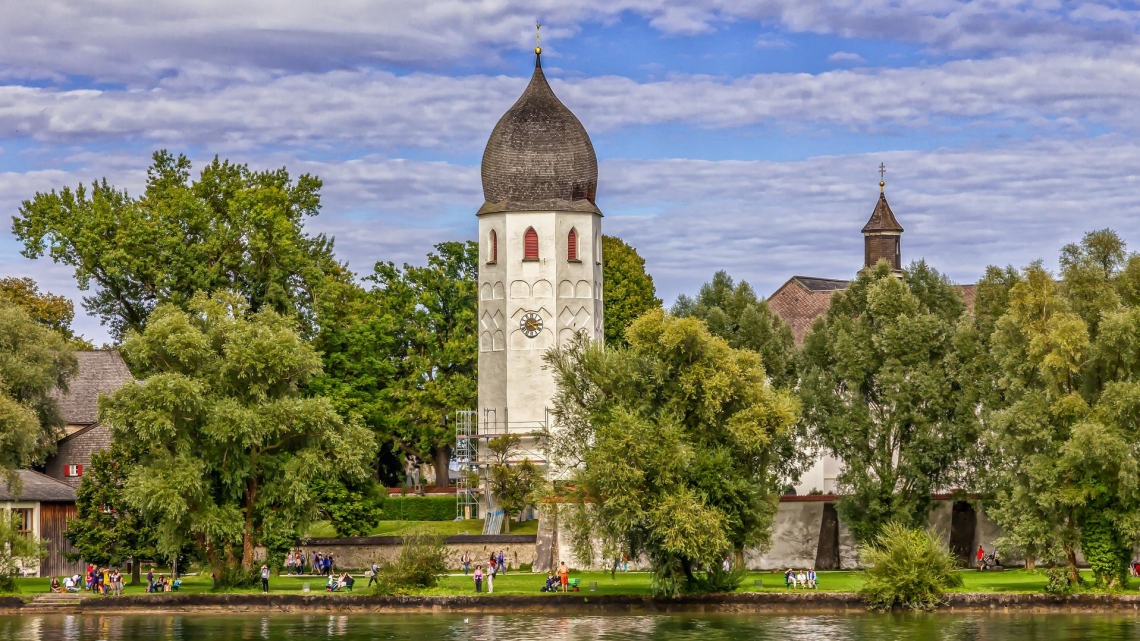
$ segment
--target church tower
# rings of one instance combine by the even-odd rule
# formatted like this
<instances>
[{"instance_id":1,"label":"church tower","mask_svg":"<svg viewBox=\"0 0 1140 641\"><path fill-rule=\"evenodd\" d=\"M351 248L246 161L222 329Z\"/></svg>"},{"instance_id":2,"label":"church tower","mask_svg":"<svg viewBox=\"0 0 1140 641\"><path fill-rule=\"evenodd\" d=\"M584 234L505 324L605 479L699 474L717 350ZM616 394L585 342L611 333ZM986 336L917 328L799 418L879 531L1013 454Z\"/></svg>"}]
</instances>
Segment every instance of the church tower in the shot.
<instances>
[{"instance_id":1,"label":"church tower","mask_svg":"<svg viewBox=\"0 0 1140 641\"><path fill-rule=\"evenodd\" d=\"M901 235L904 230L896 219L885 198L885 183L882 179L879 184L880 188L880 197L870 218L862 230L865 240L865 260L864 267L873 267L880 259L886 259L895 273L901 273ZM886 168L881 166L879 171L884 172Z\"/></svg>"},{"instance_id":2,"label":"church tower","mask_svg":"<svg viewBox=\"0 0 1140 641\"><path fill-rule=\"evenodd\" d=\"M535 461L543 458L526 436L548 426L548 412L555 389L552 373L544 369L543 357L547 350L584 329L595 340L603 337L601 227L602 214L595 204L597 185L597 159L590 139L577 117L555 96L541 68L541 49L537 48L533 77L515 104L501 117L490 136L482 160L482 180L485 202L477 213L479 232L479 329L478 398L480 433L515 433L522 436L525 455Z\"/></svg>"}]
</instances>

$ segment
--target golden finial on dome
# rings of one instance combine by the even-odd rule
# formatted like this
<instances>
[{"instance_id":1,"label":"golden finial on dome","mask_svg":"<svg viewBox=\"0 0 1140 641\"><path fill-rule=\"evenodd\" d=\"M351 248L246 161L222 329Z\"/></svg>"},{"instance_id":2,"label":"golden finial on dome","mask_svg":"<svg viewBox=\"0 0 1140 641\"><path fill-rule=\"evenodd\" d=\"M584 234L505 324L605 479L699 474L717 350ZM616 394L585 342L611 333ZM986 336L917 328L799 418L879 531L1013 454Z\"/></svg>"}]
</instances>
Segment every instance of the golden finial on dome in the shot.
<instances>
[{"instance_id":1,"label":"golden finial on dome","mask_svg":"<svg viewBox=\"0 0 1140 641\"><path fill-rule=\"evenodd\" d=\"M539 46L540 42L540 34L541 24L536 22L536 29L535 40L536 44L535 51L536 56L541 54L541 47Z\"/></svg>"}]
</instances>

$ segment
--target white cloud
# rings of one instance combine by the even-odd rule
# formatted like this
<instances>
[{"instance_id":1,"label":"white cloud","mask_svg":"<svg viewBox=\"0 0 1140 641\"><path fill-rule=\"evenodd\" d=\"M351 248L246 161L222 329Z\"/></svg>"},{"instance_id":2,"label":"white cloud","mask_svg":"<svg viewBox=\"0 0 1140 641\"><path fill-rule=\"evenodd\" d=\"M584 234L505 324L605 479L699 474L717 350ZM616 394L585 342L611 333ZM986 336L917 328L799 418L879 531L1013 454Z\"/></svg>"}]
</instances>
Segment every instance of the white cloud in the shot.
<instances>
[{"instance_id":1,"label":"white cloud","mask_svg":"<svg viewBox=\"0 0 1140 641\"><path fill-rule=\"evenodd\" d=\"M854 63L865 63L866 61L864 57L856 53L839 51L832 54L827 57L828 62L845 64Z\"/></svg>"}]
</instances>

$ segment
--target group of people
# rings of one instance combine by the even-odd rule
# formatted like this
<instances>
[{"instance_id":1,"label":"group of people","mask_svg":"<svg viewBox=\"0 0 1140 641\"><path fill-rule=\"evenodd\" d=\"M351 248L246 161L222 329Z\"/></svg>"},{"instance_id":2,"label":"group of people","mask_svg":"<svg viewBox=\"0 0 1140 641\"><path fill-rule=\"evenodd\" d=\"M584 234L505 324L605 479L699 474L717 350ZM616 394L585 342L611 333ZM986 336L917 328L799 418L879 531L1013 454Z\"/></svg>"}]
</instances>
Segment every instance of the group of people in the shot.
<instances>
[{"instance_id":1,"label":"group of people","mask_svg":"<svg viewBox=\"0 0 1140 641\"><path fill-rule=\"evenodd\" d=\"M505 550L499 550L490 552L487 568L487 571L493 574L505 574L507 569L507 559ZM463 567L464 575L468 575L472 565L476 560L469 551L465 551L461 556L460 561ZM483 569L480 564L476 569Z\"/></svg>"},{"instance_id":2,"label":"group of people","mask_svg":"<svg viewBox=\"0 0 1140 641\"><path fill-rule=\"evenodd\" d=\"M103 595L121 595L123 587L123 579L119 568L101 568L90 564L83 575L77 574L61 579L53 576L50 585L50 591L54 593L88 591Z\"/></svg>"},{"instance_id":3,"label":"group of people","mask_svg":"<svg viewBox=\"0 0 1140 641\"><path fill-rule=\"evenodd\" d=\"M149 568L147 575L147 581L148 587L147 592L153 592L153 593L177 591L181 584L181 579L173 576L169 578L164 574L159 574L156 580L153 568Z\"/></svg>"},{"instance_id":4,"label":"group of people","mask_svg":"<svg viewBox=\"0 0 1140 641\"><path fill-rule=\"evenodd\" d=\"M349 572L346 571L339 575L334 575L330 574L326 583L326 591L328 592L345 591L343 590L351 591L355 581Z\"/></svg>"},{"instance_id":5,"label":"group of people","mask_svg":"<svg viewBox=\"0 0 1140 641\"><path fill-rule=\"evenodd\" d=\"M287 575L298 575L305 574L305 567L309 568L308 574L333 576L335 565L333 554L324 554L314 551L309 557L300 549L288 552L285 559L285 567Z\"/></svg>"},{"instance_id":6,"label":"group of people","mask_svg":"<svg viewBox=\"0 0 1140 641\"><path fill-rule=\"evenodd\" d=\"M996 568L1001 566L1000 551L995 547L991 553L987 555L984 551L983 547L979 544L976 554L976 564L979 571L987 569L992 567Z\"/></svg>"},{"instance_id":7,"label":"group of people","mask_svg":"<svg viewBox=\"0 0 1140 641\"><path fill-rule=\"evenodd\" d=\"M564 593L569 591L569 568L564 561L561 561L556 573L549 570L545 585L539 591L548 593L560 591Z\"/></svg>"},{"instance_id":8,"label":"group of people","mask_svg":"<svg viewBox=\"0 0 1140 641\"><path fill-rule=\"evenodd\" d=\"M802 570L797 571L790 568L784 573L785 583L786 587L793 589L817 589L817 574L814 569Z\"/></svg>"}]
</instances>

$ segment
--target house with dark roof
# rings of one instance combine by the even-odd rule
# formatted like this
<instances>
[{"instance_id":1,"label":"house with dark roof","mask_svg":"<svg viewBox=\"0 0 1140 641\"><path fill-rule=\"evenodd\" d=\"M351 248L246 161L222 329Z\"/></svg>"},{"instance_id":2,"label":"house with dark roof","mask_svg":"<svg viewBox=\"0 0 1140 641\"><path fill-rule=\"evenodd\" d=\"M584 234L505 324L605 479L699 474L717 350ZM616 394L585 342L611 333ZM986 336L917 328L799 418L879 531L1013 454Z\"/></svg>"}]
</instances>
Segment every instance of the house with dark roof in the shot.
<instances>
[{"instance_id":1,"label":"house with dark roof","mask_svg":"<svg viewBox=\"0 0 1140 641\"><path fill-rule=\"evenodd\" d=\"M26 535L37 537L47 545L47 556L35 567L23 568L29 574L43 577L71 575L82 571L82 562L69 561L65 555L76 551L64 535L68 521L76 516L76 493L71 486L41 473L29 470L18 470L18 488L0 480L0 515L7 516L15 513L18 528Z\"/></svg>"},{"instance_id":2,"label":"house with dark roof","mask_svg":"<svg viewBox=\"0 0 1140 641\"><path fill-rule=\"evenodd\" d=\"M77 351L78 372L69 384L67 392L57 394L62 415L66 424L64 437L58 442L57 452L46 461L44 470L47 475L77 488L94 452L107 449L111 442L111 429L98 423L98 401L100 397L115 391L134 380L126 364L118 352L113 350Z\"/></svg>"}]
</instances>

